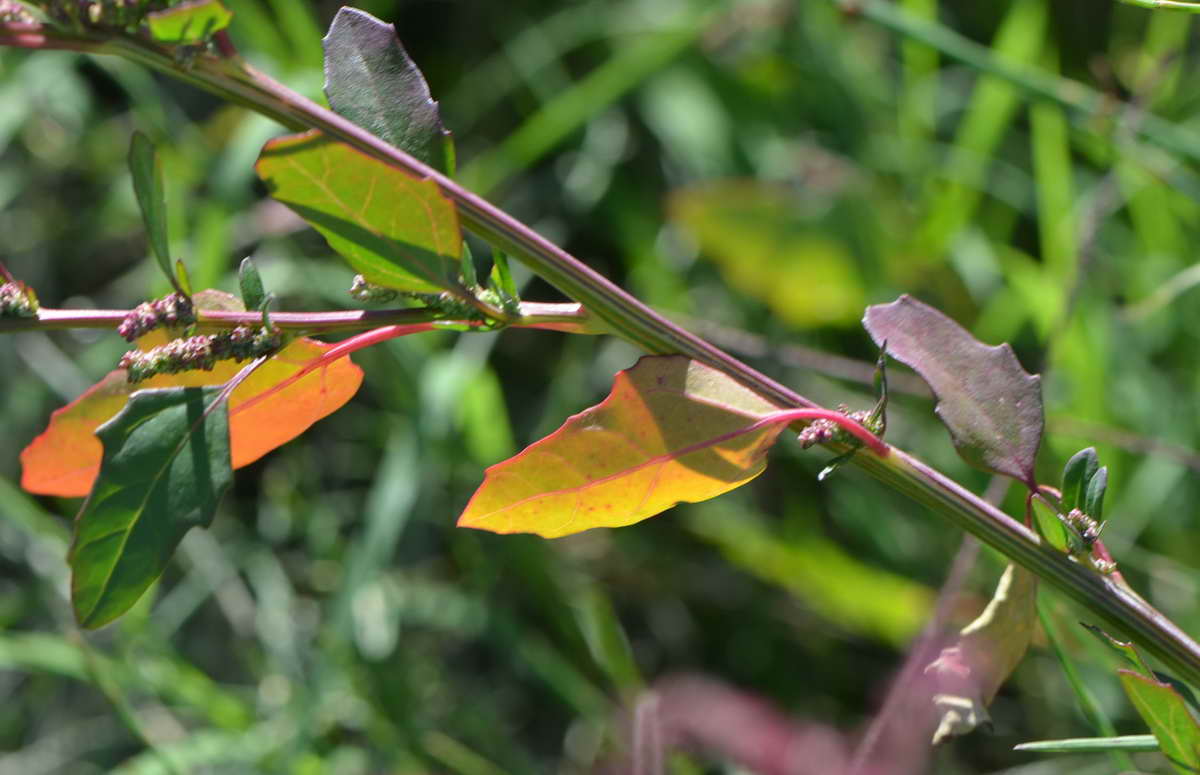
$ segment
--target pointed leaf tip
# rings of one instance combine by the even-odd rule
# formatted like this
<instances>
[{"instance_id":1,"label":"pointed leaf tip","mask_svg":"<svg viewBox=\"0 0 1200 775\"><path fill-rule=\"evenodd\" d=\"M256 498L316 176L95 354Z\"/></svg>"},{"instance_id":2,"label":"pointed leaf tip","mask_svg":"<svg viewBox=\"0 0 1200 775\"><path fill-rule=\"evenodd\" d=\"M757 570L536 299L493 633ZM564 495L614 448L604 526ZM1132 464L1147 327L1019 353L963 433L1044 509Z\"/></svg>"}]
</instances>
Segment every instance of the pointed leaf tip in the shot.
<instances>
[{"instance_id":1,"label":"pointed leaf tip","mask_svg":"<svg viewBox=\"0 0 1200 775\"><path fill-rule=\"evenodd\" d=\"M437 102L433 100L425 78L405 50L394 27L361 10L344 7L338 11L323 42L324 49L325 93L334 111L386 141L442 172L447 172L447 145L449 133L442 123Z\"/></svg>"},{"instance_id":2,"label":"pointed leaf tip","mask_svg":"<svg viewBox=\"0 0 1200 775\"><path fill-rule=\"evenodd\" d=\"M938 400L936 413L949 430L958 453L972 466L1013 477L1035 488L1034 466L1044 427L1040 376L1028 374L1020 365L1009 345L986 346L941 312L905 294L892 303L868 307L863 323L877 345L886 340L890 355L912 368L927 382Z\"/></svg>"}]
</instances>

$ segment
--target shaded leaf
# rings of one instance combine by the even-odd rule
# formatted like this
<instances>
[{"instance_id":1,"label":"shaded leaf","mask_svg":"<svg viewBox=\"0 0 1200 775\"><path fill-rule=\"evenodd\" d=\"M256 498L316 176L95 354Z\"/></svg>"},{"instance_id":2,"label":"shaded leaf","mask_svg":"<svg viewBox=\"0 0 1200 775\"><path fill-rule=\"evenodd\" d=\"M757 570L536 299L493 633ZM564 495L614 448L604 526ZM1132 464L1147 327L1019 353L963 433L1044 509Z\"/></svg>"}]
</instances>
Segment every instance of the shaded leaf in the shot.
<instances>
[{"instance_id":1,"label":"shaded leaf","mask_svg":"<svg viewBox=\"0 0 1200 775\"><path fill-rule=\"evenodd\" d=\"M182 292L170 261L162 167L154 145L143 133L135 132L132 137L128 159L135 193L142 214L153 256L164 274L177 290Z\"/></svg>"},{"instance_id":2,"label":"shaded leaf","mask_svg":"<svg viewBox=\"0 0 1200 775\"><path fill-rule=\"evenodd\" d=\"M615 527L635 523L679 503L701 501L735 488L757 476L765 467L765 454L787 422L761 422L780 410L718 370L680 356L648 356L615 377L612 392L602 403L572 417L555 432L506 461L489 468L484 481L459 519L458 525L500 533L533 532L549 539L597 527Z\"/></svg>"},{"instance_id":3,"label":"shaded leaf","mask_svg":"<svg viewBox=\"0 0 1200 775\"><path fill-rule=\"evenodd\" d=\"M135 393L119 414L96 431L104 449L100 477L77 518L69 560L72 571L72 601L79 625L90 628L102 626L126 611L161 573L188 529L210 524L220 497L232 482L227 409L223 404L207 412L220 395L220 387L142 390Z\"/></svg>"},{"instance_id":4,"label":"shaded leaf","mask_svg":"<svg viewBox=\"0 0 1200 775\"><path fill-rule=\"evenodd\" d=\"M1090 480L1087 485L1083 506L1083 512L1098 522L1103 519L1103 502L1106 491L1108 478L1107 467L1101 467Z\"/></svg>"},{"instance_id":5,"label":"shaded leaf","mask_svg":"<svg viewBox=\"0 0 1200 775\"><path fill-rule=\"evenodd\" d=\"M1044 427L1040 377L1024 371L1008 344L988 347L972 337L966 330L937 310L905 294L893 303L868 307L863 323L877 345L886 341L890 355L913 369L927 382L938 400L936 413L949 430L959 454L973 466L1016 478L1036 489L1034 466Z\"/></svg>"},{"instance_id":6,"label":"shaded leaf","mask_svg":"<svg viewBox=\"0 0 1200 775\"><path fill-rule=\"evenodd\" d=\"M345 357L324 365L264 399L256 400L332 348L328 343L298 338L260 367L235 389L229 400L233 468L241 468L299 435L314 423L337 410L355 394L362 381L362 370ZM223 360L211 371L192 371L171 375L158 375L135 386L127 383L124 370L113 371L74 401L53 413L48 428L21 452L22 487L29 492L66 497L80 497L89 493L100 467L103 447L93 434L96 428L119 412L136 389L221 385L237 374L243 364ZM202 309L241 309L235 298L205 290L195 295L196 303ZM143 350L164 343L167 337L155 331L137 343Z\"/></svg>"},{"instance_id":7,"label":"shaded leaf","mask_svg":"<svg viewBox=\"0 0 1200 775\"><path fill-rule=\"evenodd\" d=\"M337 13L323 42L324 51L325 93L333 110L391 144L443 172L447 171L446 145L450 140L424 77L408 55L397 35L394 27L361 10L343 6Z\"/></svg>"},{"instance_id":8,"label":"shaded leaf","mask_svg":"<svg viewBox=\"0 0 1200 775\"><path fill-rule=\"evenodd\" d=\"M986 709L990 704L999 688L1025 656L1034 630L1037 576L1011 563L1003 574L992 599L979 617L964 628L955 644L942 650L937 659L926 668L926 674L935 677L937 688L934 701L940 715L940 722L932 740L936 746L953 736L965 734L991 721Z\"/></svg>"},{"instance_id":9,"label":"shaded leaf","mask_svg":"<svg viewBox=\"0 0 1200 775\"><path fill-rule=\"evenodd\" d=\"M266 144L255 168L274 198L289 206L327 239L331 247L371 284L412 292L435 292L456 287L452 277L459 270L462 241L456 209L432 181L418 179L314 131L275 139Z\"/></svg>"},{"instance_id":10,"label":"shaded leaf","mask_svg":"<svg viewBox=\"0 0 1200 775\"><path fill-rule=\"evenodd\" d=\"M1064 468L1061 497L1061 505L1063 513L1068 513L1073 509L1083 507L1083 497L1089 483L1096 473L1099 467L1098 456L1094 447L1088 447L1078 452L1070 458Z\"/></svg>"},{"instance_id":11,"label":"shaded leaf","mask_svg":"<svg viewBox=\"0 0 1200 775\"><path fill-rule=\"evenodd\" d=\"M1131 701L1158 741L1159 747L1177 772L1193 774L1200 771L1200 728L1184 700L1170 685L1132 671L1123 669L1118 671L1120 681Z\"/></svg>"},{"instance_id":12,"label":"shaded leaf","mask_svg":"<svg viewBox=\"0 0 1200 775\"><path fill-rule=\"evenodd\" d=\"M220 0L186 0L168 9L147 14L146 21L152 38L159 42L175 45L201 43L218 31L227 27L232 20L234 14L224 6Z\"/></svg>"}]
</instances>

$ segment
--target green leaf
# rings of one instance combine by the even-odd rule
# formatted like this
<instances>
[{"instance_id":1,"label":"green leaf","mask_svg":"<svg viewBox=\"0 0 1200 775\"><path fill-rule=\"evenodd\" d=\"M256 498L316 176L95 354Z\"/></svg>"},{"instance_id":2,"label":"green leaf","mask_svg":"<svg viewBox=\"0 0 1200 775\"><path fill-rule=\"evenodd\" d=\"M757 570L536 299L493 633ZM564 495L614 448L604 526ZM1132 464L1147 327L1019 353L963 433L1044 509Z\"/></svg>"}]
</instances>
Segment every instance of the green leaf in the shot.
<instances>
[{"instance_id":1,"label":"green leaf","mask_svg":"<svg viewBox=\"0 0 1200 775\"><path fill-rule=\"evenodd\" d=\"M1102 521L1103 503L1107 485L1107 467L1101 467L1088 482L1083 508L1084 513L1098 522Z\"/></svg>"},{"instance_id":2,"label":"green leaf","mask_svg":"<svg viewBox=\"0 0 1200 775\"><path fill-rule=\"evenodd\" d=\"M1033 505L1032 509L1035 525L1040 536L1057 550L1066 552L1069 544L1068 529L1056 510L1039 496L1035 496L1032 500Z\"/></svg>"},{"instance_id":3,"label":"green leaf","mask_svg":"<svg viewBox=\"0 0 1200 775\"><path fill-rule=\"evenodd\" d=\"M1036 741L1015 745L1013 750L1045 753L1086 753L1093 752L1126 751L1142 752L1159 750L1158 739L1153 735L1127 735L1122 736L1091 738L1082 738Z\"/></svg>"},{"instance_id":4,"label":"green leaf","mask_svg":"<svg viewBox=\"0 0 1200 775\"><path fill-rule=\"evenodd\" d=\"M173 270L169 252L165 196L161 163L153 143L142 132L133 132L128 159L136 197L141 210L152 252L163 273L177 290L183 292Z\"/></svg>"},{"instance_id":5,"label":"green leaf","mask_svg":"<svg viewBox=\"0 0 1200 775\"><path fill-rule=\"evenodd\" d=\"M504 308L509 311L515 311L520 303L519 291L510 270L507 255L500 250L494 248L492 253L493 263L489 278L489 287L498 294L502 301Z\"/></svg>"},{"instance_id":6,"label":"green leaf","mask_svg":"<svg viewBox=\"0 0 1200 775\"><path fill-rule=\"evenodd\" d=\"M1147 677L1153 677L1154 673L1130 641L1121 641L1113 637L1099 627L1084 623L1080 624L1091 633L1105 645L1114 651L1116 655L1128 664L1135 668L1143 675Z\"/></svg>"},{"instance_id":7,"label":"green leaf","mask_svg":"<svg viewBox=\"0 0 1200 775\"><path fill-rule=\"evenodd\" d=\"M424 77L408 55L396 34L395 28L360 10L344 7L338 11L323 42L324 50L325 92L334 111L386 141L442 172L449 171L446 145L450 140Z\"/></svg>"},{"instance_id":8,"label":"green leaf","mask_svg":"<svg viewBox=\"0 0 1200 775\"><path fill-rule=\"evenodd\" d=\"M330 139L316 131L271 140L265 147L255 168L274 198L288 205L326 238L331 246L369 283L404 291L427 293L459 288L451 278L459 271L462 241L456 209L432 181L416 179L395 168Z\"/></svg>"},{"instance_id":9,"label":"green leaf","mask_svg":"<svg viewBox=\"0 0 1200 775\"><path fill-rule=\"evenodd\" d=\"M72 601L79 625L89 628L101 627L129 609L161 574L175 549L190 527L210 525L219 499L232 481L227 403L212 409L223 388L217 387L143 390L135 393L119 414L96 430L104 449L99 477L75 522L73 544L68 558L72 571Z\"/></svg>"},{"instance_id":10,"label":"green leaf","mask_svg":"<svg viewBox=\"0 0 1200 775\"><path fill-rule=\"evenodd\" d=\"M960 455L972 466L1013 477L1036 489L1034 466L1044 427L1040 377L1024 371L1009 345L986 346L941 312L904 294L892 304L869 306L863 323L878 346L886 340L890 355L914 369L927 382L938 400L936 412L949 431Z\"/></svg>"},{"instance_id":11,"label":"green leaf","mask_svg":"<svg viewBox=\"0 0 1200 775\"><path fill-rule=\"evenodd\" d=\"M183 294L190 297L193 293L189 275L185 265L181 259L177 259L175 263L175 278L178 283L176 287Z\"/></svg>"},{"instance_id":12,"label":"green leaf","mask_svg":"<svg viewBox=\"0 0 1200 775\"><path fill-rule=\"evenodd\" d=\"M220 0L187 0L169 9L150 13L146 17L148 27L152 38L158 42L175 45L200 43L207 40L216 32L228 26L234 14L224 6Z\"/></svg>"},{"instance_id":13,"label":"green leaf","mask_svg":"<svg viewBox=\"0 0 1200 775\"><path fill-rule=\"evenodd\" d=\"M1088 447L1078 452L1070 458L1064 468L1061 497L1061 507L1064 514L1068 513L1075 508L1082 508L1084 494L1089 483L1099 468L1098 457L1094 447Z\"/></svg>"},{"instance_id":14,"label":"green leaf","mask_svg":"<svg viewBox=\"0 0 1200 775\"><path fill-rule=\"evenodd\" d=\"M1200 728L1184 700L1170 685L1129 670L1118 670L1120 681L1133 705L1156 737L1160 748L1177 772L1193 775L1200 770Z\"/></svg>"},{"instance_id":15,"label":"green leaf","mask_svg":"<svg viewBox=\"0 0 1200 775\"><path fill-rule=\"evenodd\" d=\"M486 477L459 519L458 525L500 533L531 532L551 539L593 528L625 526L647 518L682 502L700 502L740 486L764 471L766 452L792 417L718 370L682 356L645 356L632 368L616 374L611 394L601 403L568 419L561 428L508 460L488 468Z\"/></svg>"},{"instance_id":16,"label":"green leaf","mask_svg":"<svg viewBox=\"0 0 1200 775\"><path fill-rule=\"evenodd\" d=\"M266 296L261 276L251 258L247 257L241 263L239 267L239 283L243 304L247 310L257 310L261 308Z\"/></svg>"}]
</instances>

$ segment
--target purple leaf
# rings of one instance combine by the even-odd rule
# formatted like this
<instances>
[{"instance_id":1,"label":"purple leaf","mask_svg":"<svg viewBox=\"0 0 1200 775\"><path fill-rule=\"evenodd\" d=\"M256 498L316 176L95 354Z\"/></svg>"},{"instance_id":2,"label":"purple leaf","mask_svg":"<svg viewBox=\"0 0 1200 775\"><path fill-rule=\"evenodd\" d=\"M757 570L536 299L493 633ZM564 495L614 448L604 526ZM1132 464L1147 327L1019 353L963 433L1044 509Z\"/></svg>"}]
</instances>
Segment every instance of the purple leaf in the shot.
<instances>
[{"instance_id":1,"label":"purple leaf","mask_svg":"<svg viewBox=\"0 0 1200 775\"><path fill-rule=\"evenodd\" d=\"M936 413L949 430L958 453L972 466L1013 477L1035 488L1034 463L1045 425L1039 376L1028 374L1020 365L1009 345L986 346L941 312L904 294L892 304L869 306L863 324L877 344L887 343L888 353L913 369L927 382L937 398Z\"/></svg>"},{"instance_id":2,"label":"purple leaf","mask_svg":"<svg viewBox=\"0 0 1200 775\"><path fill-rule=\"evenodd\" d=\"M394 27L360 10L344 7L338 11L323 42L324 48L325 92L334 111L393 145L441 171L447 171L447 161L451 156L449 134L441 122L437 102L433 100L426 81L401 44Z\"/></svg>"}]
</instances>

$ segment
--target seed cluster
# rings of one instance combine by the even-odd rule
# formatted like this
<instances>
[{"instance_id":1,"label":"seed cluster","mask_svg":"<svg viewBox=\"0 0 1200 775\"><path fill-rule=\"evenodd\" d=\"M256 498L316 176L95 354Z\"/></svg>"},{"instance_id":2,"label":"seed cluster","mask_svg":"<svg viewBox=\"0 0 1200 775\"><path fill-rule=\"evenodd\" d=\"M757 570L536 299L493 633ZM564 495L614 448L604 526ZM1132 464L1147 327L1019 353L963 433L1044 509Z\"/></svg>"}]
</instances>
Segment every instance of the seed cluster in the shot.
<instances>
[{"instance_id":1,"label":"seed cluster","mask_svg":"<svg viewBox=\"0 0 1200 775\"><path fill-rule=\"evenodd\" d=\"M32 23L36 20L19 4L10 0L0 0L0 22Z\"/></svg>"},{"instance_id":2,"label":"seed cluster","mask_svg":"<svg viewBox=\"0 0 1200 775\"><path fill-rule=\"evenodd\" d=\"M283 346L282 330L275 328L240 326L234 329L211 335L198 335L174 340L147 351L133 350L127 352L120 360L118 368L127 369L127 382L138 383L158 374L170 374L192 370L211 371L218 361L229 360L240 362L275 353Z\"/></svg>"},{"instance_id":3,"label":"seed cluster","mask_svg":"<svg viewBox=\"0 0 1200 775\"><path fill-rule=\"evenodd\" d=\"M824 419L815 419L796 435L802 448L807 449L816 445L831 442L850 443L855 440L853 436L844 430L835 421ZM848 406L842 404L836 410L876 433L875 429L869 427L870 412L866 410L851 411Z\"/></svg>"},{"instance_id":4,"label":"seed cluster","mask_svg":"<svg viewBox=\"0 0 1200 775\"><path fill-rule=\"evenodd\" d=\"M29 318L36 317L39 307L36 295L29 288L18 282L9 281L0 285L0 318L10 317L23 318Z\"/></svg>"},{"instance_id":5,"label":"seed cluster","mask_svg":"<svg viewBox=\"0 0 1200 775\"><path fill-rule=\"evenodd\" d=\"M75 27L87 27L113 29L132 31L141 23L147 13L168 8L172 4L167 0L36 0L33 4L38 6L51 18L58 22Z\"/></svg>"},{"instance_id":6,"label":"seed cluster","mask_svg":"<svg viewBox=\"0 0 1200 775\"><path fill-rule=\"evenodd\" d=\"M172 293L160 299L140 304L127 315L118 328L118 333L128 341L132 342L146 333L161 326L165 326L171 328L188 325L195 322L195 312L191 300L187 297L177 293Z\"/></svg>"}]
</instances>

